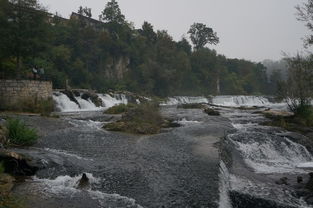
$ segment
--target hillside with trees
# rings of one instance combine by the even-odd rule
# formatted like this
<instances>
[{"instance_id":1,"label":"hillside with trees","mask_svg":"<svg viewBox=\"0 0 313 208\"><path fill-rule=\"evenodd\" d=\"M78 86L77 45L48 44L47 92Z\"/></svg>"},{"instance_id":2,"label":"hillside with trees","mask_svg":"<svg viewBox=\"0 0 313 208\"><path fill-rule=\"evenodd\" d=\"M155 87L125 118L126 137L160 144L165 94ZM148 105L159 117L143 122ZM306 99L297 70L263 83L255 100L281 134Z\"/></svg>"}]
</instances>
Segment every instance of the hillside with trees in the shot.
<instances>
[{"instance_id":1,"label":"hillside with trees","mask_svg":"<svg viewBox=\"0 0 313 208\"><path fill-rule=\"evenodd\" d=\"M46 78L51 79L55 88L63 88L67 79L73 88L91 88L99 91L114 90L126 90L148 95L164 96L175 95L241 94L275 94L263 64L239 59L230 59L209 48L209 44L219 44L218 35L213 29L201 23L194 23L187 32L193 45L193 47L186 38L176 41L164 30L155 30L151 23L144 22L140 29L136 29L123 15L116 1L112 0L106 4L98 20L94 19L91 9L86 7L80 7L77 13L73 13L70 19L66 19L59 16L50 14L35 0L0 0L0 78L30 78L32 67L44 68Z\"/></svg>"}]
</instances>

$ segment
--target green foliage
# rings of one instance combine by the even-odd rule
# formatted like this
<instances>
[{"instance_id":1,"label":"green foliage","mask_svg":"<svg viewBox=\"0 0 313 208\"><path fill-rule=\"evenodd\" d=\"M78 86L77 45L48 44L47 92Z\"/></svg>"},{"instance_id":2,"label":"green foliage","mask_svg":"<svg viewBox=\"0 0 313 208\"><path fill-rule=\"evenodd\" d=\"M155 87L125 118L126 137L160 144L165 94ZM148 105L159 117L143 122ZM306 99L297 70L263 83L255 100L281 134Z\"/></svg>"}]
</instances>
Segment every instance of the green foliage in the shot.
<instances>
[{"instance_id":1,"label":"green foliage","mask_svg":"<svg viewBox=\"0 0 313 208\"><path fill-rule=\"evenodd\" d=\"M190 38L196 50L203 48L206 44L213 44L215 45L219 43L219 39L217 36L216 32L214 32L212 28L206 26L205 24L201 23L193 23L195 24L191 25L190 29L188 32L189 35L190 33Z\"/></svg>"},{"instance_id":2,"label":"green foliage","mask_svg":"<svg viewBox=\"0 0 313 208\"><path fill-rule=\"evenodd\" d=\"M118 4L115 0L111 0L111 1L107 3L105 8L102 12L102 13L99 18L100 20L110 22L121 24L123 24L125 21L125 16L122 14Z\"/></svg>"},{"instance_id":3,"label":"green foliage","mask_svg":"<svg viewBox=\"0 0 313 208\"><path fill-rule=\"evenodd\" d=\"M294 114L295 112L295 120L296 120L302 125L309 126L313 126L313 106L309 105L305 105L303 106L299 106L295 109Z\"/></svg>"},{"instance_id":4,"label":"green foliage","mask_svg":"<svg viewBox=\"0 0 313 208\"><path fill-rule=\"evenodd\" d=\"M128 109L123 116L121 120L116 122L110 123L104 126L105 129L112 131L119 131L131 133L136 134L154 134L159 132L161 128L164 121L159 111L158 104L154 103L144 103Z\"/></svg>"},{"instance_id":5,"label":"green foliage","mask_svg":"<svg viewBox=\"0 0 313 208\"><path fill-rule=\"evenodd\" d=\"M313 72L312 68L313 64L313 54L307 57L303 57L298 54L296 57L292 57L287 59L289 66L289 70L288 77L287 81L280 82L279 91L279 97L283 98L287 103L291 111L298 115L299 111L300 109L300 113L308 108L311 104L312 99L313 95Z\"/></svg>"},{"instance_id":6,"label":"green foliage","mask_svg":"<svg viewBox=\"0 0 313 208\"><path fill-rule=\"evenodd\" d=\"M72 88L91 88L99 91L114 90L126 90L148 95L163 97L174 95L239 94L251 94L272 93L268 91L266 74L262 65L248 61L235 59L228 59L215 51L204 47L206 43L216 44L218 39L212 29L202 24L195 24L190 34L197 43L196 50L192 51L190 43L184 38L177 42L165 31L155 31L152 24L144 22L141 29L136 29L126 21L124 16L121 12L117 2L113 0L108 2L101 16L101 22L91 19L91 12L86 6L79 9L78 17L67 20L57 16L48 20L42 9L36 4L28 5L27 10L33 15L26 15L26 9L23 14L27 24L23 25L23 41L28 40L33 44L25 43L25 47L32 53L24 53L24 47L18 50L15 46L16 41L6 39L16 37L12 34L18 33L19 22L13 21L8 23L8 19L14 15L14 8L9 6L8 0L0 0L0 78L18 78L21 74L28 78L32 77L31 69L34 65L45 70L46 78L52 80L54 88L65 88L66 78ZM22 2L38 2L34 0L21 0ZM17 62L23 70L17 71ZM32 21L38 15L39 20ZM14 52L20 51L19 56ZM34 34L29 31L35 30Z\"/></svg>"},{"instance_id":7,"label":"green foliage","mask_svg":"<svg viewBox=\"0 0 313 208\"><path fill-rule=\"evenodd\" d=\"M9 141L11 144L24 146L31 145L35 143L39 137L36 130L32 128L27 127L21 120L17 119L8 119L6 125L6 126L8 130L8 135Z\"/></svg>"},{"instance_id":8,"label":"green foliage","mask_svg":"<svg viewBox=\"0 0 313 208\"><path fill-rule=\"evenodd\" d=\"M5 196L1 195L0 196L0 207L3 208L25 208L26 206L24 204L24 200L22 200L18 198L8 195Z\"/></svg>"},{"instance_id":9,"label":"green foliage","mask_svg":"<svg viewBox=\"0 0 313 208\"><path fill-rule=\"evenodd\" d=\"M14 106L12 106L12 110L16 110L20 112L36 113L40 114L44 116L49 116L52 111L53 113L54 109L54 102L52 98L46 100L42 100L24 99L22 100Z\"/></svg>"},{"instance_id":10,"label":"green foliage","mask_svg":"<svg viewBox=\"0 0 313 208\"><path fill-rule=\"evenodd\" d=\"M36 0L13 0L9 1L5 0L1 0L1 4L3 4L3 7L0 7L0 12L1 24L1 28L0 33L2 45L0 54L4 54L1 57L9 58L14 57L14 61L20 77L21 75L22 65L24 61L27 62L27 59L32 58L38 56L46 49L49 36L48 31L48 25L47 23L48 15L45 11Z\"/></svg>"},{"instance_id":11,"label":"green foliage","mask_svg":"<svg viewBox=\"0 0 313 208\"><path fill-rule=\"evenodd\" d=\"M127 112L129 108L133 108L136 106L133 104L118 104L120 105L116 105L112 107L111 107L104 112L104 113L109 114L121 114Z\"/></svg>"}]
</instances>

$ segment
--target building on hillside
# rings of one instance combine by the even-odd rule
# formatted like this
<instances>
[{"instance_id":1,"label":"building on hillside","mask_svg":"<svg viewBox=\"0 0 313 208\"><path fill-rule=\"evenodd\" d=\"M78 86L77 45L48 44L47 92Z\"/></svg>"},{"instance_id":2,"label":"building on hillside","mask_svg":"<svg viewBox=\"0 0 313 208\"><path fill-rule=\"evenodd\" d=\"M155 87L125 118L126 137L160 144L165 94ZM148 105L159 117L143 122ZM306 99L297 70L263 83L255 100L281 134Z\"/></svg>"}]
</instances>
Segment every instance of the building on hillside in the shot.
<instances>
[{"instance_id":1,"label":"building on hillside","mask_svg":"<svg viewBox=\"0 0 313 208\"><path fill-rule=\"evenodd\" d=\"M105 24L104 23L98 20L96 20L92 18L86 16L73 12L72 13L70 17L70 19L76 20L80 20L81 21L85 24L90 27L94 27L92 28L100 30L104 27L101 27Z\"/></svg>"}]
</instances>

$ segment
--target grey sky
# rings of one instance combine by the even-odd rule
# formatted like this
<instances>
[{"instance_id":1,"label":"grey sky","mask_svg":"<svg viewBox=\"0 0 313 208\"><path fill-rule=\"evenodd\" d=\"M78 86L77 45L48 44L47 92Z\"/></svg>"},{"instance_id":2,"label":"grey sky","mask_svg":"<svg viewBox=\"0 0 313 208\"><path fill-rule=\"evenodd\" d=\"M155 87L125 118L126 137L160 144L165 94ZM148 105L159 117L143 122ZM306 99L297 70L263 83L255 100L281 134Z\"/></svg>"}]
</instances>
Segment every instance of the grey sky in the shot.
<instances>
[{"instance_id":1,"label":"grey sky","mask_svg":"<svg viewBox=\"0 0 313 208\"><path fill-rule=\"evenodd\" d=\"M305 0L118 0L121 9L127 20L135 23L136 28L141 27L143 21L147 21L154 25L155 29L162 29L166 30L173 36L175 40L179 40L188 30L191 24L195 22L201 22L211 27L217 32L220 39L220 44L213 47L220 53L232 58L243 58L255 61L261 61L264 59L280 59L282 56L282 52L293 54L303 49L302 39L308 32L303 23L297 21L295 15L296 11L294 7ZM93 18L97 19L108 0L39 0L45 7L46 5L51 13L57 11L64 17L68 17L72 11L76 11L80 5L92 8Z\"/></svg>"}]
</instances>

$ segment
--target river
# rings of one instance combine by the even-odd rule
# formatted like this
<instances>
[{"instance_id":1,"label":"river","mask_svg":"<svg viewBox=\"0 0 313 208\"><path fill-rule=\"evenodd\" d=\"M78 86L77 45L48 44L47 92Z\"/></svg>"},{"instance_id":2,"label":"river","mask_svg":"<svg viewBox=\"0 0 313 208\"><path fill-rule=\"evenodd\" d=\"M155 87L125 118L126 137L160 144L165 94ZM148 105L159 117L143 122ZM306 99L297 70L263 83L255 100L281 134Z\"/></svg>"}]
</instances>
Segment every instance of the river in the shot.
<instances>
[{"instance_id":1,"label":"river","mask_svg":"<svg viewBox=\"0 0 313 208\"><path fill-rule=\"evenodd\" d=\"M34 208L63 208L73 207L77 208L112 207L211 207L228 208L263 207L311 207L294 193L295 178L300 175L307 179L307 174L310 170L307 163L312 161L312 153L304 146L295 141L296 136L277 128L259 125L265 118L255 112L265 108L285 109L285 105L270 103L266 98L241 96L239 97L224 96L211 99L180 97L171 98L161 106L161 112L164 116L176 120L182 127L164 129L158 135L142 136L105 131L101 128L103 124L116 118L104 114L98 109L88 110L89 105L85 104L78 107L68 101L66 97L62 97L58 104L65 109L59 118L47 118L32 116L20 116L25 122L38 128L42 137L34 147L15 151L31 156L40 163L41 168L36 175L17 185L14 191L15 195L25 197L27 205ZM199 109L182 109L175 106L180 103L196 103L198 102L219 105L218 109L223 116L208 116ZM78 189L78 181L84 172L90 180L90 186L85 189ZM282 177L288 177L292 185L284 186L274 183ZM244 106L259 106L261 109L242 110L228 107ZM126 103L125 98L111 99L109 103Z\"/></svg>"}]
</instances>

